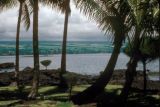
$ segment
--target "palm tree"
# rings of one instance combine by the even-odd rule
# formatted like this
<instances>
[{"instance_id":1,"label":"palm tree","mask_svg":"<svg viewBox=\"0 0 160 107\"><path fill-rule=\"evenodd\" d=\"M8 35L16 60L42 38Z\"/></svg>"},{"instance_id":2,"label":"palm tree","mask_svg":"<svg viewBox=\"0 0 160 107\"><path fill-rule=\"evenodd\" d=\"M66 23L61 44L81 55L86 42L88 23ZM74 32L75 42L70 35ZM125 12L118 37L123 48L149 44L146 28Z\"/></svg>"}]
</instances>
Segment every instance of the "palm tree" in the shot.
<instances>
[{"instance_id":1,"label":"palm tree","mask_svg":"<svg viewBox=\"0 0 160 107\"><path fill-rule=\"evenodd\" d=\"M12 8L18 4L19 1L19 12L17 25L16 40L16 55L15 64L16 62L15 67L15 84L18 88L19 90L19 42L20 28L21 20L23 21L26 28L26 30L28 30L30 25L30 19L29 15L30 16L28 7L26 1L27 0L18 0L14 1L10 0L2 0L0 1L1 7L0 5L1 9L3 9Z\"/></svg>"},{"instance_id":2,"label":"palm tree","mask_svg":"<svg viewBox=\"0 0 160 107\"><path fill-rule=\"evenodd\" d=\"M35 1L31 0L30 0L30 4L33 8L33 49L34 65L34 70L33 79L31 91L29 95L28 96L29 99L35 99L38 94L39 78L39 48L38 33L38 19L39 11L38 13L39 7L39 2L45 5L48 5L52 7L52 8L54 7L58 7L59 3L61 3L61 0L33 0Z\"/></svg>"},{"instance_id":3,"label":"palm tree","mask_svg":"<svg viewBox=\"0 0 160 107\"><path fill-rule=\"evenodd\" d=\"M160 80L160 57L159 59L159 82Z\"/></svg>"},{"instance_id":4,"label":"palm tree","mask_svg":"<svg viewBox=\"0 0 160 107\"><path fill-rule=\"evenodd\" d=\"M24 2L27 0L19 0L20 5L19 8L19 13L17 25L16 41L16 58L15 63L16 61L15 68L15 77L17 86L19 89L19 84L20 86L19 81L19 41L20 31L21 19L24 20L26 27L25 25L26 29L27 30L28 30L30 25L30 17L28 16L30 16L27 4Z\"/></svg>"},{"instance_id":5,"label":"palm tree","mask_svg":"<svg viewBox=\"0 0 160 107\"><path fill-rule=\"evenodd\" d=\"M156 33L152 33L155 32L155 26L153 22L153 8L149 6L152 5L150 1L146 1L148 0L142 2L139 0L128 0L127 2L131 7L133 12L132 12L135 18L135 34L133 44L132 50L132 54L130 60L128 64L128 67L126 71L126 81L123 88L120 97L121 95L121 103L125 104L127 98L129 93L130 88L134 78L134 76L136 72L136 68L138 60L140 60L140 49L139 51L140 43L140 37L145 35L146 36L155 36ZM144 5L146 6L143 6ZM141 7L142 6L144 7Z\"/></svg>"},{"instance_id":6,"label":"palm tree","mask_svg":"<svg viewBox=\"0 0 160 107\"><path fill-rule=\"evenodd\" d=\"M158 39L154 40L156 41L155 47L156 49L156 53L153 55L157 55L155 57L159 58L159 82L160 80L160 49L159 51L160 47L160 36L156 38Z\"/></svg>"},{"instance_id":7,"label":"palm tree","mask_svg":"<svg viewBox=\"0 0 160 107\"><path fill-rule=\"evenodd\" d=\"M143 53L142 55L144 68L144 74L143 72L144 76L144 94L147 94L145 93L146 91L147 83L146 80L147 82L146 77L146 70L145 66L146 68L146 63L153 61L159 58L160 58L160 53L159 48L160 50L160 43L159 45L160 41L159 37L147 37L149 38L144 38L144 43L142 45L145 45L143 47L141 46L141 49Z\"/></svg>"},{"instance_id":8,"label":"palm tree","mask_svg":"<svg viewBox=\"0 0 160 107\"><path fill-rule=\"evenodd\" d=\"M45 5L49 6L54 9L57 8L57 10L62 11L60 12L65 14L64 28L63 37L62 50L61 65L60 78L60 82L59 87L63 89L64 88L65 90L68 86L67 87L67 83L63 77L63 74L66 73L66 52L67 38L68 22L69 16L71 11L70 6L70 0L47 0L43 1L45 0L41 0L39 1Z\"/></svg>"},{"instance_id":9,"label":"palm tree","mask_svg":"<svg viewBox=\"0 0 160 107\"><path fill-rule=\"evenodd\" d=\"M160 23L160 19L159 21L160 15L160 1L158 0L157 1L158 3L157 4L159 5L155 6L154 7L154 22L157 33L159 37L159 41L160 39L160 25L159 27ZM160 80L160 57L159 59L159 82ZM160 50L157 51L160 52ZM158 45L159 45L159 44L158 43Z\"/></svg>"},{"instance_id":10,"label":"palm tree","mask_svg":"<svg viewBox=\"0 0 160 107\"><path fill-rule=\"evenodd\" d=\"M32 87L30 94L28 96L29 99L35 99L35 97L36 97L38 93L39 79L39 48L38 33L38 16L39 4L39 0L34 0L33 2L32 0L33 8L33 49L34 65L34 70Z\"/></svg>"},{"instance_id":11,"label":"palm tree","mask_svg":"<svg viewBox=\"0 0 160 107\"><path fill-rule=\"evenodd\" d=\"M147 80L146 75L147 77L146 72L146 64L158 58L159 57L158 55L160 54L157 54L158 50L157 52L156 47L158 47L158 45L156 45L157 40L154 38L148 37L145 37L141 38L139 50L140 50L140 61L142 62L143 66L143 82L144 86L143 88L144 92L144 96L146 94ZM133 43L128 43L126 46L125 50L124 48L124 52L127 56L131 57L133 51L130 49L132 49Z\"/></svg>"},{"instance_id":12,"label":"palm tree","mask_svg":"<svg viewBox=\"0 0 160 107\"><path fill-rule=\"evenodd\" d=\"M130 9L126 6L126 3L121 0L112 1L110 0L96 0L98 1L90 0L78 0L77 2L77 6L79 6L81 10L83 10L86 15L89 16L94 19L101 25L102 29L109 33L112 32L113 35L114 33L114 48L111 56L107 66L102 74L94 84L82 92L74 96L72 96L72 101L77 104L82 104L92 100L93 99L99 94L104 91L105 86L107 85L110 80L114 70L123 41L124 39L125 41L125 37L132 26L133 25L132 20L130 13Z\"/></svg>"},{"instance_id":13,"label":"palm tree","mask_svg":"<svg viewBox=\"0 0 160 107\"><path fill-rule=\"evenodd\" d=\"M63 89L67 89L68 87L67 83L64 78L63 75L65 72L66 74L66 54L67 40L67 36L68 22L69 15L71 11L70 8L70 0L66 0L64 1L65 11L65 17L64 28L63 37L62 50L61 65L60 79L60 83L59 87Z\"/></svg>"}]
</instances>

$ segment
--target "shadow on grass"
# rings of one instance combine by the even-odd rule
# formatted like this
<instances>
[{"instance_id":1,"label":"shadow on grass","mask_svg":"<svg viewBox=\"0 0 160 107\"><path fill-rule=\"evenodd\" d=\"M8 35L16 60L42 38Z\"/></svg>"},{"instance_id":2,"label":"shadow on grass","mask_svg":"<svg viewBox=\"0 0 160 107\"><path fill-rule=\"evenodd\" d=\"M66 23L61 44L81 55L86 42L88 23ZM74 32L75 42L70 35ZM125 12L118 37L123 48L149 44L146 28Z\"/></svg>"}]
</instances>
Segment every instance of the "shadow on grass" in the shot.
<instances>
[{"instance_id":1,"label":"shadow on grass","mask_svg":"<svg viewBox=\"0 0 160 107\"><path fill-rule=\"evenodd\" d=\"M131 92L134 93L134 94L129 95L128 99L126 103L125 107L160 107L160 99L158 98L156 98L152 96L154 94L149 91L149 95L148 93L145 97L144 94L142 92L136 93L138 92ZM119 89L117 89L109 93L105 92L103 93L99 96L98 96L96 101L97 103L97 107L121 107L121 104L120 103L116 103L121 100L121 99L117 93L118 93Z\"/></svg>"},{"instance_id":2,"label":"shadow on grass","mask_svg":"<svg viewBox=\"0 0 160 107\"><path fill-rule=\"evenodd\" d=\"M49 90L40 93L40 99L45 100L47 99L48 100L60 101L65 102L63 101L68 101L68 92L65 90L58 88L60 87L54 87L56 88L47 89Z\"/></svg>"},{"instance_id":3,"label":"shadow on grass","mask_svg":"<svg viewBox=\"0 0 160 107\"><path fill-rule=\"evenodd\" d=\"M115 89L111 91L109 89L109 92L107 92L105 91L98 96L97 97L95 100L96 103L97 101L97 107L117 107L116 103L114 103L118 100L119 96L118 93L121 89L122 88L118 88L116 89ZM119 105L118 107L120 107Z\"/></svg>"},{"instance_id":4,"label":"shadow on grass","mask_svg":"<svg viewBox=\"0 0 160 107\"><path fill-rule=\"evenodd\" d=\"M160 107L160 100L153 97L149 95L145 96L142 94L137 94L133 96L130 96L127 102L127 106L132 107L136 107L134 106L139 107Z\"/></svg>"},{"instance_id":5,"label":"shadow on grass","mask_svg":"<svg viewBox=\"0 0 160 107\"><path fill-rule=\"evenodd\" d=\"M138 90L132 89L132 94L130 94L128 100L126 104L126 107L160 107L160 99L158 98L153 97L152 95L156 95L159 93L148 91L148 92L146 96L143 95L143 91L142 90ZM57 101L64 102L68 101L69 97L68 96L68 92L64 92L64 90L58 89L60 88L53 86L49 87L45 86L47 87L40 87L40 95L36 98L39 98L36 100L42 100L40 101L46 100ZM97 103L97 107L113 107L113 106L117 107L121 107L121 105L116 103L116 102L120 100L119 93L121 89L122 88L118 88L116 89L108 90L108 92L105 91L98 96L97 97L93 102L88 102L91 103ZM9 105L15 105L19 103L21 103L22 100L26 100L29 92L30 88L25 88L25 90L21 93L17 90L10 90L8 89L0 90L0 101L5 101L16 100L18 101L8 104ZM71 93L74 94L75 94L79 92L80 91L75 90ZM4 105L1 107L5 107L5 103Z\"/></svg>"},{"instance_id":6,"label":"shadow on grass","mask_svg":"<svg viewBox=\"0 0 160 107\"><path fill-rule=\"evenodd\" d=\"M41 92L41 94L45 95L49 95L53 94L57 93L55 94L66 92L66 90L61 89L57 86L58 87L48 89L45 91ZM41 88L41 87L40 86L40 88ZM43 88L43 87L42 86L42 88Z\"/></svg>"},{"instance_id":7,"label":"shadow on grass","mask_svg":"<svg viewBox=\"0 0 160 107\"><path fill-rule=\"evenodd\" d=\"M17 91L19 90L11 91L7 90L3 90L1 91L0 92L0 101L10 100L14 100L21 99L26 100L27 99L27 95L30 93L25 91L21 92Z\"/></svg>"},{"instance_id":8,"label":"shadow on grass","mask_svg":"<svg viewBox=\"0 0 160 107\"><path fill-rule=\"evenodd\" d=\"M48 89L42 92L40 92L40 95L41 99L44 99L58 101L62 101L62 102L70 100L69 99L69 90L64 89L64 90L60 88L57 86L56 87ZM82 90L80 90L74 89L76 90L72 90L72 94L76 94ZM84 85L80 86L82 88L86 88L86 86L82 86ZM40 87L40 90L42 88L43 90L43 87Z\"/></svg>"},{"instance_id":9,"label":"shadow on grass","mask_svg":"<svg viewBox=\"0 0 160 107\"><path fill-rule=\"evenodd\" d=\"M0 93L0 107L4 107L15 106L16 104L20 104L24 102L32 102L28 100L27 97L30 91L30 88L26 88L21 92L20 92L16 89L14 89L6 87L7 88L2 89L4 88L1 88ZM35 101L40 100L40 101L49 100L59 101L64 102L68 101L68 94L63 92L65 91L63 90L62 90L57 87L51 86L52 87L48 86L50 87L40 87L41 91L38 97L37 96L37 100L34 100L34 102L35 104Z\"/></svg>"},{"instance_id":10,"label":"shadow on grass","mask_svg":"<svg viewBox=\"0 0 160 107\"><path fill-rule=\"evenodd\" d=\"M36 98L41 99L43 100L47 98L47 99L52 100L57 100L64 101L68 100L68 92L57 87L53 86L54 87L50 86L52 87L42 87L38 88L42 91L39 92L39 96ZM27 97L30 91L30 88L26 88L21 92L20 92L16 89L11 89L13 90L6 88L2 89L0 91L0 101L16 100L18 99L23 100L27 100Z\"/></svg>"},{"instance_id":11,"label":"shadow on grass","mask_svg":"<svg viewBox=\"0 0 160 107\"><path fill-rule=\"evenodd\" d=\"M58 96L50 96L47 98L45 99L50 100L56 101L63 102L69 101L69 99L68 95L60 95Z\"/></svg>"}]
</instances>

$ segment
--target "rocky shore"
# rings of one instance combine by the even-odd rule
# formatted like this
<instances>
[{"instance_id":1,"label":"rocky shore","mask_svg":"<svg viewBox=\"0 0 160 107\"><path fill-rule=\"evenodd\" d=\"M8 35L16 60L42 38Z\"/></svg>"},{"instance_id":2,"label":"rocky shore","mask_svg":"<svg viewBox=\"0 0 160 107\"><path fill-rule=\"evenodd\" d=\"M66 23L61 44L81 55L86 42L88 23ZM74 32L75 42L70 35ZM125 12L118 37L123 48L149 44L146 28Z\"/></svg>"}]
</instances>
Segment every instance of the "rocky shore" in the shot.
<instances>
[{"instance_id":1,"label":"rocky shore","mask_svg":"<svg viewBox=\"0 0 160 107\"><path fill-rule=\"evenodd\" d=\"M14 63L12 62L8 62L6 63L0 63L0 69L5 69L14 68Z\"/></svg>"},{"instance_id":2,"label":"rocky shore","mask_svg":"<svg viewBox=\"0 0 160 107\"><path fill-rule=\"evenodd\" d=\"M57 70L54 69L50 70L41 70L40 73L40 80L39 84L40 86L49 85L58 85L59 83L59 74L60 70ZM78 85L83 84L92 84L96 81L99 76L99 75L94 76L92 75L84 75L71 72L68 72L75 76L77 80L76 79ZM33 72L32 68L28 67L27 67L22 71L20 71L20 83L24 85L31 85L32 80L33 76ZM0 86L6 86L13 85L14 77L14 72L3 72L1 73L0 74ZM122 84L123 86L125 79L125 70L123 69L121 70L115 70L115 72L113 73L112 80L111 78L110 84ZM134 87L138 88L143 89L143 74L140 70L140 72L138 72L136 76L134 81L133 86ZM147 88L149 89L156 90L160 90L160 83L158 81L154 81L148 80L147 85L148 83Z\"/></svg>"}]
</instances>

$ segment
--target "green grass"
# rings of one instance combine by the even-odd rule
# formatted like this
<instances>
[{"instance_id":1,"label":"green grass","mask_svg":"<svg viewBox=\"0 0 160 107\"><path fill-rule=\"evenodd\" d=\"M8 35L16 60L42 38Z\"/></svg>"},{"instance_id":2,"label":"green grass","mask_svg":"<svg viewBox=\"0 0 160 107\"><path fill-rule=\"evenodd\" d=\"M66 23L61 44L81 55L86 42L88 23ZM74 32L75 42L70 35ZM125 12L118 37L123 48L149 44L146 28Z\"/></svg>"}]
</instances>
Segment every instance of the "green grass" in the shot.
<instances>
[{"instance_id":1,"label":"green grass","mask_svg":"<svg viewBox=\"0 0 160 107\"><path fill-rule=\"evenodd\" d=\"M27 107L25 106L30 107L77 107L73 105L72 102L57 102L49 100L45 100L43 101L36 101L36 103L34 102L27 102L23 104L17 104L16 107Z\"/></svg>"},{"instance_id":2,"label":"green grass","mask_svg":"<svg viewBox=\"0 0 160 107\"><path fill-rule=\"evenodd\" d=\"M57 102L56 107L74 107L74 105L70 102Z\"/></svg>"},{"instance_id":3,"label":"green grass","mask_svg":"<svg viewBox=\"0 0 160 107\"><path fill-rule=\"evenodd\" d=\"M111 92L109 93L115 92L118 96L121 92L122 87L123 89L122 85L107 85L105 88L106 93L107 92Z\"/></svg>"},{"instance_id":4,"label":"green grass","mask_svg":"<svg viewBox=\"0 0 160 107\"><path fill-rule=\"evenodd\" d=\"M121 85L110 85L112 84L108 85L107 84L106 89L110 90L119 89L120 87L120 89L124 87Z\"/></svg>"},{"instance_id":5,"label":"green grass","mask_svg":"<svg viewBox=\"0 0 160 107\"><path fill-rule=\"evenodd\" d=\"M9 100L7 101L0 101L0 107L6 107L4 106L9 105L20 101L18 100Z\"/></svg>"},{"instance_id":6,"label":"green grass","mask_svg":"<svg viewBox=\"0 0 160 107\"><path fill-rule=\"evenodd\" d=\"M56 107L56 102L47 100L41 100L43 101L38 100L40 101L31 101L25 102L22 104L17 104L16 107L27 107L25 106L30 107Z\"/></svg>"},{"instance_id":7,"label":"green grass","mask_svg":"<svg viewBox=\"0 0 160 107\"><path fill-rule=\"evenodd\" d=\"M39 95L35 101L26 101L19 103L16 103L21 100L13 99L4 99L1 101L0 102L0 107L3 107L13 104L17 104L13 106L16 107L78 107L69 102L68 101L68 93L66 92L60 92L56 86L45 86L43 87L39 87ZM117 96L120 92L122 88L122 86L120 85L107 85L107 87L105 89L107 92L112 93L112 92L117 94ZM82 91L91 85L78 85L73 87L73 93L71 94L75 94ZM7 92L12 93L17 91L16 87L13 87L10 86L6 87L0 87L0 92ZM160 99L160 96L158 95L152 95L150 96L156 99ZM25 86L25 92L28 91L29 93L30 88L28 85L26 88ZM0 97L1 99L1 95ZM133 98L132 100L134 100Z\"/></svg>"},{"instance_id":8,"label":"green grass","mask_svg":"<svg viewBox=\"0 0 160 107\"><path fill-rule=\"evenodd\" d=\"M68 102L68 93L66 92L67 93L61 92L59 92L58 88L55 86L45 86L43 87L39 87L39 96L38 96L36 101L30 101L24 102L21 104L16 104L16 106L14 107L22 107L26 106L31 107L76 107L70 102ZM0 101L0 107L2 106L3 107L19 102L21 100L10 99L8 100L6 100ZM13 93L17 92L17 88L16 87L8 86L6 87L0 87L0 91L2 92L5 91L3 92ZM80 92L87 88L90 85L78 85L80 86L75 86L73 89L73 93L76 94L74 93ZM31 87L30 86L26 86L28 87L25 87L24 91L29 91Z\"/></svg>"},{"instance_id":9,"label":"green grass","mask_svg":"<svg viewBox=\"0 0 160 107\"><path fill-rule=\"evenodd\" d=\"M6 91L4 90L11 91L16 91L17 88L12 86L7 86L9 87L0 87L0 91Z\"/></svg>"},{"instance_id":10,"label":"green grass","mask_svg":"<svg viewBox=\"0 0 160 107\"><path fill-rule=\"evenodd\" d=\"M56 86L46 86L44 87L40 87L38 91L40 94L47 92L51 90L55 90L56 88Z\"/></svg>"},{"instance_id":11,"label":"green grass","mask_svg":"<svg viewBox=\"0 0 160 107\"><path fill-rule=\"evenodd\" d=\"M152 95L152 97L158 100L159 99L160 101L160 95Z\"/></svg>"}]
</instances>

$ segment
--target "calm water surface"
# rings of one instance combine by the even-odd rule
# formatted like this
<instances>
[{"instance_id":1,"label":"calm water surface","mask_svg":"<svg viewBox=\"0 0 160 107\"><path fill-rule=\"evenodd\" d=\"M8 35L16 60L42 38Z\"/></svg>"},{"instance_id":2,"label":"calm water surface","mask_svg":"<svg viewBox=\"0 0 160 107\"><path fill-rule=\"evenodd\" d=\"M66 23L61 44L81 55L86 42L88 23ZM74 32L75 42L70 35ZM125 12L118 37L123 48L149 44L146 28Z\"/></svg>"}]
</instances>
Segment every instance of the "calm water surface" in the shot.
<instances>
[{"instance_id":1,"label":"calm water surface","mask_svg":"<svg viewBox=\"0 0 160 107\"><path fill-rule=\"evenodd\" d=\"M104 70L108 62L111 55L110 53L105 53L107 54L68 54L67 57L67 70L74 72L86 74L99 74L99 72ZM55 54L57 55L41 56L40 57L40 61L48 59L52 61L51 65L47 68L51 69L55 69L60 68L61 55L59 54ZM33 57L31 56L20 56L20 68L23 69L27 66L33 67ZM129 60L129 59L126 55L122 54L120 54L116 65L116 69L126 69L126 65ZM155 61L148 64L147 65L147 69L149 69L151 71L158 71L159 69L159 64L158 60ZM0 56L0 63L9 62L13 62L15 61L15 57L13 56ZM142 70L142 65L140 62L138 65L138 69ZM41 65L40 68L43 69L45 68L40 64Z\"/></svg>"}]
</instances>

